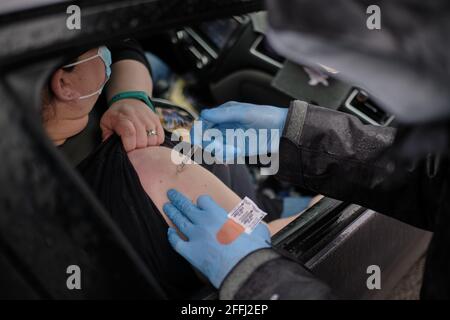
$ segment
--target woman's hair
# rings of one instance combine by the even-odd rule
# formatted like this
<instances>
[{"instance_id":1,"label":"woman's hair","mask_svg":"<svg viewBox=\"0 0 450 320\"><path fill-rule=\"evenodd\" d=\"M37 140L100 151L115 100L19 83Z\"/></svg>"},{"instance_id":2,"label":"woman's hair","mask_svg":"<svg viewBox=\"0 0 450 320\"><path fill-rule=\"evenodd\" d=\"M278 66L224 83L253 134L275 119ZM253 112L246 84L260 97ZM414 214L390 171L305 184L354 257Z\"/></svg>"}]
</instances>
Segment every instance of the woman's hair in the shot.
<instances>
[{"instance_id":1,"label":"woman's hair","mask_svg":"<svg viewBox=\"0 0 450 320\"><path fill-rule=\"evenodd\" d=\"M46 122L54 116L54 111L53 100L54 96L52 91L51 88L50 83L51 79L50 80L46 82L46 84L42 90L41 95L41 116L42 122Z\"/></svg>"}]
</instances>

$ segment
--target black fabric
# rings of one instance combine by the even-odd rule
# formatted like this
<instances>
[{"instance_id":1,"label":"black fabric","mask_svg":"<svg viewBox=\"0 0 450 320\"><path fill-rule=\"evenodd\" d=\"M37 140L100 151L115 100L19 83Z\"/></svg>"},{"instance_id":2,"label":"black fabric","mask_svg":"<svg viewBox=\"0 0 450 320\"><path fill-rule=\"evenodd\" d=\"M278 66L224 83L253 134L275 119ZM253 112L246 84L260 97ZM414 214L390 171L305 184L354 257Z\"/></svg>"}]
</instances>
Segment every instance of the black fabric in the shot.
<instances>
[{"instance_id":1,"label":"black fabric","mask_svg":"<svg viewBox=\"0 0 450 320\"><path fill-rule=\"evenodd\" d=\"M192 294L202 286L200 281L189 264L173 250L167 239L167 231L168 227L155 205L148 196L141 185L138 176L129 160L121 142L117 136L113 136L104 143L77 167L96 195L107 209L111 216L127 237L135 249L142 258L151 272L160 283L161 287L165 290L169 298L185 298Z\"/></svg>"},{"instance_id":2,"label":"black fabric","mask_svg":"<svg viewBox=\"0 0 450 320\"><path fill-rule=\"evenodd\" d=\"M267 214L264 218L264 222L268 223L281 218L281 215L283 211L283 199L277 198L273 198L269 197L261 191L257 191L255 203Z\"/></svg>"},{"instance_id":3,"label":"black fabric","mask_svg":"<svg viewBox=\"0 0 450 320\"><path fill-rule=\"evenodd\" d=\"M97 102L92 113L90 113L88 123L85 129L76 135L67 139L64 144L58 146L58 150L62 153L72 166L76 166L88 156L102 141L101 130L99 124L101 115L97 112L102 106L106 106L105 98L102 96Z\"/></svg>"}]
</instances>

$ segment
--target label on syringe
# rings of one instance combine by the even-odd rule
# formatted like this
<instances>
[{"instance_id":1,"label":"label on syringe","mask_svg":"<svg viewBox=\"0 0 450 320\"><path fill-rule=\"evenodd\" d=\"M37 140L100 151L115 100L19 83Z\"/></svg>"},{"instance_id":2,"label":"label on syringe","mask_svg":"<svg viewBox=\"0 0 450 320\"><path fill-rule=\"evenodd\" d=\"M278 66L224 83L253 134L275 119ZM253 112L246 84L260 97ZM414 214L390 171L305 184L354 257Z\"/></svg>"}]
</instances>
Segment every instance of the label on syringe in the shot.
<instances>
[{"instance_id":1,"label":"label on syringe","mask_svg":"<svg viewBox=\"0 0 450 320\"><path fill-rule=\"evenodd\" d=\"M257 205L250 199L246 196L235 208L228 213L228 217L240 225L244 228L246 233L249 234L254 230L267 214L263 211L259 209Z\"/></svg>"}]
</instances>

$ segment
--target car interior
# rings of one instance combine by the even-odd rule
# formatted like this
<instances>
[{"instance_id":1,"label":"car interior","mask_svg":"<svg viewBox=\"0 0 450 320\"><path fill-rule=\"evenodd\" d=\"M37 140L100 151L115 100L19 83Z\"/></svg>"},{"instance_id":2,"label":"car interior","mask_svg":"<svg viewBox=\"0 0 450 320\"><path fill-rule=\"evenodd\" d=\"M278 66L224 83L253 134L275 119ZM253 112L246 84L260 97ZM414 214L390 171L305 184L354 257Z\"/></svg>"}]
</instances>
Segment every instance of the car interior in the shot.
<instances>
[{"instance_id":1,"label":"car interior","mask_svg":"<svg viewBox=\"0 0 450 320\"><path fill-rule=\"evenodd\" d=\"M260 1L209 1L215 5L205 5L205 1L156 1L116 1L82 2L87 10L82 32L70 34L55 26L65 15L60 13L63 3L57 2L26 10L20 9L13 15L0 15L0 63L0 94L1 100L0 131L6 139L1 143L4 167L0 169L1 207L5 214L0 216L0 287L8 285L15 290L0 293L9 297L54 298L166 298L165 293L102 206L72 167L80 161L100 143L98 130L87 130L76 139L63 156L56 151L40 129L36 111L39 91L49 75L47 70L56 65L74 47L86 47L127 37L136 38L148 54L150 62L158 63L158 67L152 66L155 78L153 99L166 131L189 127L203 109L217 106L228 101L237 101L288 108L291 101L298 99L313 104L350 113L366 124L395 127L395 118L384 112L368 92L336 77L339 71L319 65L314 69L296 64L278 55L265 38L267 16ZM306 265L343 297L351 299L384 299L424 253L430 235L358 205L324 197L305 211L273 237L272 242L281 251ZM259 173L260 164L250 165L250 172L259 192L268 198L281 198L287 196L317 196L312 192ZM64 266L75 257L87 265L86 276L94 285L81 292L65 292L60 283L65 274L54 276L58 267ZM375 258L390 275L381 290L368 294L364 287L366 272L361 266L370 264ZM186 299L217 299L216 290L207 284ZM94 110L92 119L97 122L104 110ZM100 13L95 8L105 3L109 9ZM50 260L55 261L55 267L45 264ZM65 215L57 214L63 207ZM20 200L25 193L28 201Z\"/></svg>"}]
</instances>

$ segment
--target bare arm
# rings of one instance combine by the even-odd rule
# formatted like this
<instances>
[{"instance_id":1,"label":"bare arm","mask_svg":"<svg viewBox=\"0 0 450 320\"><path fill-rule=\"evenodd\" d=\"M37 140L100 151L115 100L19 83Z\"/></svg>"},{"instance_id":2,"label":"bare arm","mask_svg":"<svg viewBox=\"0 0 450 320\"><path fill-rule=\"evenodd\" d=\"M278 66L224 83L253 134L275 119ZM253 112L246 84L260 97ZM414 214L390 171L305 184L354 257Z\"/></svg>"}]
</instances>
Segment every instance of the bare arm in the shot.
<instances>
[{"instance_id":1,"label":"bare arm","mask_svg":"<svg viewBox=\"0 0 450 320\"><path fill-rule=\"evenodd\" d=\"M159 147L150 147L143 149L139 149L128 153L129 158L138 174L143 187L162 214L162 206L168 202L166 194L167 190L174 188L183 193L193 201L196 202L198 196L205 194L209 195L221 206L227 211L233 209L241 200L233 191L226 186L214 175L199 165L193 164L188 164L181 173L177 173L176 166L171 160L171 148ZM171 225L169 219L163 214L166 221Z\"/></svg>"}]
</instances>

